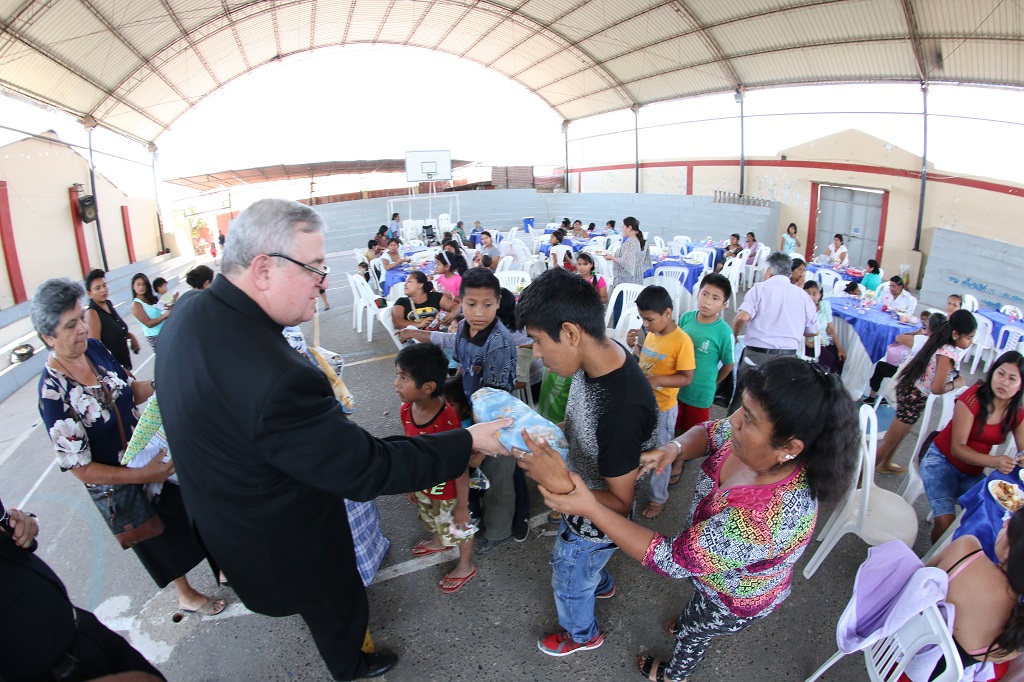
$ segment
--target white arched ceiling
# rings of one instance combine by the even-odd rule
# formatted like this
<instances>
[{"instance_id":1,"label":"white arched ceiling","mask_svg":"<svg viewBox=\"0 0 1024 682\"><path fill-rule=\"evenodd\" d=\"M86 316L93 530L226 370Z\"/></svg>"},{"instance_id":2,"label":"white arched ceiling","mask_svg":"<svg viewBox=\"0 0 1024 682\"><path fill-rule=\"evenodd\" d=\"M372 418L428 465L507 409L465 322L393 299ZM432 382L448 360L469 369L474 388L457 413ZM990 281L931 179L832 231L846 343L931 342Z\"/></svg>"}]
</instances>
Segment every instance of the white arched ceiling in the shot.
<instances>
[{"instance_id":1,"label":"white arched ceiling","mask_svg":"<svg viewBox=\"0 0 1024 682\"><path fill-rule=\"evenodd\" d=\"M993 0L651 0L257 0L0 0L0 86L81 117L90 115L106 127L142 141L154 140L193 105L231 80L285 56L325 47L359 44L390 44L433 49L483 64L522 84L567 120L683 97L786 84L854 82L935 82L1024 87L1024 12L1018 3Z\"/></svg>"}]
</instances>

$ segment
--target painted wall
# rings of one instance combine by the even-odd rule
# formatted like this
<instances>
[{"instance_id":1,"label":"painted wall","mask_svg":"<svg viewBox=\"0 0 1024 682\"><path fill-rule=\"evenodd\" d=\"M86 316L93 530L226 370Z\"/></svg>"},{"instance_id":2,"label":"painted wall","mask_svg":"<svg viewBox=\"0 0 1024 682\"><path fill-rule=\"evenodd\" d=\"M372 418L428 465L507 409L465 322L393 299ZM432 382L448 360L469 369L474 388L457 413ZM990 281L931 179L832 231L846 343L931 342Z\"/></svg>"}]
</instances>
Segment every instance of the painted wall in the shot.
<instances>
[{"instance_id":1,"label":"painted wall","mask_svg":"<svg viewBox=\"0 0 1024 682\"><path fill-rule=\"evenodd\" d=\"M914 246L920 191L921 158L880 139L853 129L781 150L778 157L748 159L744 177L745 193L778 202L778 225L764 235L758 233L759 241L776 244L784 226L795 222L805 238L810 215L812 183L843 185L888 191L889 199L881 265L888 272L896 272L901 263L915 263ZM979 237L1008 241L1019 240L1022 229L1020 216L1024 210L1024 187L965 176L952 176L929 165L921 243L922 269L926 269L935 229L945 227ZM738 159L641 160L641 192L685 193L687 173L691 173L692 191L695 196L710 196L716 191L739 192ZM632 164L571 168L571 190L613 186L619 191L632 191L635 180ZM921 273L912 271L913 285L918 285Z\"/></svg>"},{"instance_id":2,"label":"painted wall","mask_svg":"<svg viewBox=\"0 0 1024 682\"><path fill-rule=\"evenodd\" d=\"M965 233L955 229L940 228L932 231L932 246L929 258L929 265L921 287L920 302L925 305L943 309L947 296L953 293L972 294L977 298L981 307L997 309L1006 304L1024 307L1024 279L1020 274L1020 265L1024 260L1024 246ZM976 263L983 263L983 267L964 268L964 253L985 255L971 260Z\"/></svg>"},{"instance_id":3,"label":"painted wall","mask_svg":"<svg viewBox=\"0 0 1024 682\"><path fill-rule=\"evenodd\" d=\"M28 296L42 282L50 277L65 276L77 279L82 277L69 204L68 188L77 182L89 188L89 165L83 157L59 142L29 138L0 148L0 180L7 181L16 248ZM141 259L153 257L159 248L155 202L151 199L128 197L101 175L96 174L97 200L108 264L113 269L129 263L120 206L128 206L136 258ZM102 267L96 223L86 223L85 232L89 263L96 267ZM0 258L0 309L13 305L14 300L4 261Z\"/></svg>"}]
</instances>

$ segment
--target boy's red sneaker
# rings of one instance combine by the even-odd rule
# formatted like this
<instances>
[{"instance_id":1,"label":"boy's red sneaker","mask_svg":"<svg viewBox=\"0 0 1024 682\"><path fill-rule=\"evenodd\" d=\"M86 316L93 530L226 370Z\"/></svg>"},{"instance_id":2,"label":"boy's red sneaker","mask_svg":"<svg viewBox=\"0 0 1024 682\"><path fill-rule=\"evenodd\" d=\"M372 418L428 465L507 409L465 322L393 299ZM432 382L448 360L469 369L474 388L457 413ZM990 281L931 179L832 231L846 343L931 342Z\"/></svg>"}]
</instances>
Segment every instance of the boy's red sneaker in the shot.
<instances>
[{"instance_id":1,"label":"boy's red sneaker","mask_svg":"<svg viewBox=\"0 0 1024 682\"><path fill-rule=\"evenodd\" d=\"M545 636L538 641L537 646L540 651L550 656L561 657L569 655L579 650L584 650L595 649L599 647L603 644L604 638L603 633L600 632L587 642L583 643L579 643L572 640L568 633L564 632L552 633Z\"/></svg>"}]
</instances>

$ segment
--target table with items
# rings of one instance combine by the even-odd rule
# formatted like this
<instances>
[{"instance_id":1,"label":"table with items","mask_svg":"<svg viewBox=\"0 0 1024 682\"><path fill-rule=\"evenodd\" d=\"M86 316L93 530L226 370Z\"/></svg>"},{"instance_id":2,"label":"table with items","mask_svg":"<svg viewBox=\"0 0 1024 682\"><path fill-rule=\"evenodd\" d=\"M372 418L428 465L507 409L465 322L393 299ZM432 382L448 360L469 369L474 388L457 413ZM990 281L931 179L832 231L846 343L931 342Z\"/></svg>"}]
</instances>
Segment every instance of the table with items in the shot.
<instances>
[{"instance_id":1,"label":"table with items","mask_svg":"<svg viewBox=\"0 0 1024 682\"><path fill-rule=\"evenodd\" d=\"M403 264L386 271L383 279L382 286L384 296L388 295L392 286L402 283L406 280L412 271L417 270L424 272L429 277L433 275L435 263L434 257L434 251L429 249L420 249L419 251L429 251L429 253L425 253L414 258L412 263Z\"/></svg>"},{"instance_id":2,"label":"table with items","mask_svg":"<svg viewBox=\"0 0 1024 682\"><path fill-rule=\"evenodd\" d=\"M653 259L652 267L644 272L644 277L646 278L655 276L656 272L661 269L669 267L682 268L685 270L679 279L687 290L692 292L693 288L696 284L698 279L704 270L704 265L697 263L693 263L675 258L668 258L658 257Z\"/></svg>"}]
</instances>

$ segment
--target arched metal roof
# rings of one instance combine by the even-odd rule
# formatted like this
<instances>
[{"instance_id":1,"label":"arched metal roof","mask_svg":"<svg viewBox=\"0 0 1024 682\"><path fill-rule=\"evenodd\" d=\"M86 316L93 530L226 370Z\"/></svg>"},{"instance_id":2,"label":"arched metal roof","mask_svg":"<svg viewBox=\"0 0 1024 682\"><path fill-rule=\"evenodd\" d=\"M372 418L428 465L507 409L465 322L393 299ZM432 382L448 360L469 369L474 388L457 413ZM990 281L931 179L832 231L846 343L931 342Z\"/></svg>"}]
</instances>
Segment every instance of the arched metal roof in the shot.
<instances>
[{"instance_id":1,"label":"arched metal roof","mask_svg":"<svg viewBox=\"0 0 1024 682\"><path fill-rule=\"evenodd\" d=\"M141 0L0 0L0 86L80 116L92 115L99 124L143 141L153 140L198 101L235 78L288 55L324 47L374 43L429 48L477 62L512 78L543 99L566 120L678 98L786 84L853 82L944 82L1024 87L1024 8L1009 0Z\"/></svg>"}]
</instances>

